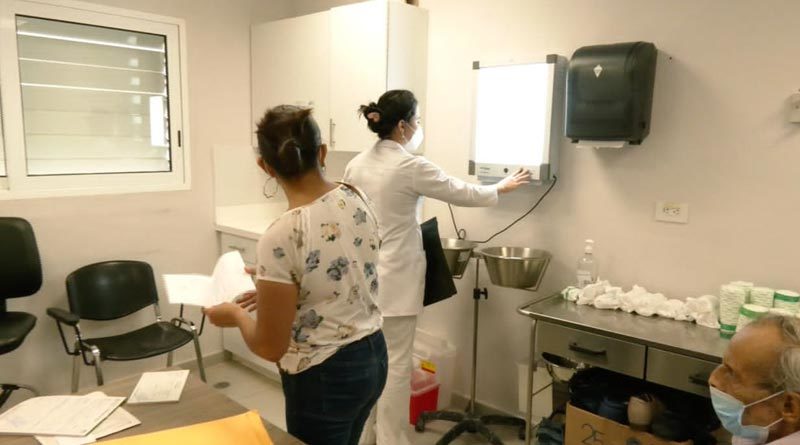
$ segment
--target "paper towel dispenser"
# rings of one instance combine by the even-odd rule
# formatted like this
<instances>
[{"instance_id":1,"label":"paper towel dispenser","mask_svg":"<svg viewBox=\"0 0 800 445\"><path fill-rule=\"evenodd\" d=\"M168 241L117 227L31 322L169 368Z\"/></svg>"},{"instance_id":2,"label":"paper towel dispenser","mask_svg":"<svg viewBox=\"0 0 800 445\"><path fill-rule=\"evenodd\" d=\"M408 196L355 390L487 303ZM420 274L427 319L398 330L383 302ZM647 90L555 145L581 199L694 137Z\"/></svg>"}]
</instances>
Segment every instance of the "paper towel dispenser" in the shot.
<instances>
[{"instance_id":1,"label":"paper towel dispenser","mask_svg":"<svg viewBox=\"0 0 800 445\"><path fill-rule=\"evenodd\" d=\"M532 181L536 183L548 182L557 174L558 160L558 151L563 135L564 100L567 61L565 57L551 54L543 61L492 66L474 62L475 86L472 151L469 163L469 174L476 175L482 183L494 183L520 167L530 169L532 173Z\"/></svg>"},{"instance_id":2,"label":"paper towel dispenser","mask_svg":"<svg viewBox=\"0 0 800 445\"><path fill-rule=\"evenodd\" d=\"M569 64L567 79L566 119L565 134L572 142L587 141L625 141L634 145L639 144L649 135L657 53L655 45L646 41L604 45L586 46L575 51Z\"/></svg>"}]
</instances>

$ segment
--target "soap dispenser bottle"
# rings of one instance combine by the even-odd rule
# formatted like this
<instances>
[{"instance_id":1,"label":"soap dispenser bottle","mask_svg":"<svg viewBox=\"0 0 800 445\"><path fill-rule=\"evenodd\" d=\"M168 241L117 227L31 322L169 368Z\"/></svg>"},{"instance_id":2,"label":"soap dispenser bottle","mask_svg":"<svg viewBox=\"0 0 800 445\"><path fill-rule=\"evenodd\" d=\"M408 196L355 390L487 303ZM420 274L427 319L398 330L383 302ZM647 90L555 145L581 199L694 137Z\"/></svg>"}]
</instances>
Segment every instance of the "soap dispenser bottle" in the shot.
<instances>
[{"instance_id":1,"label":"soap dispenser bottle","mask_svg":"<svg viewBox=\"0 0 800 445\"><path fill-rule=\"evenodd\" d=\"M576 276L577 280L577 287L582 288L597 281L598 271L598 265L593 255L594 247L594 241L588 238L585 242L584 254L579 260L577 266L577 272Z\"/></svg>"}]
</instances>

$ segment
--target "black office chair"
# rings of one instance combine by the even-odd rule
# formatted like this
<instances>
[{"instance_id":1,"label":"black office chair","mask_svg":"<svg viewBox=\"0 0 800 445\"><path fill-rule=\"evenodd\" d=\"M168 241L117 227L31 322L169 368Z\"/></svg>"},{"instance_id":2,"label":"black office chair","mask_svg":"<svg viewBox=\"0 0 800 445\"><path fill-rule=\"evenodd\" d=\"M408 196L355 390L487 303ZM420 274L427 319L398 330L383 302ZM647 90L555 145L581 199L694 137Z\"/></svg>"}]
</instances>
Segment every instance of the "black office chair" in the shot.
<instances>
[{"instance_id":1,"label":"black office chair","mask_svg":"<svg viewBox=\"0 0 800 445\"><path fill-rule=\"evenodd\" d=\"M46 313L56 320L62 342L67 354L74 356L71 389L73 393L78 390L81 360L88 366L94 366L98 387L104 384L101 366L101 361L130 361L168 354L167 366L172 366L173 351L193 340L201 379L205 382L206 378L199 341L202 327L199 332L194 323L183 318L183 306L179 316L168 322L162 321L153 271L148 263L137 261L106 261L85 266L69 274L66 283L70 312L57 308L49 308ZM95 320L114 320L134 313L150 305L155 309L156 322L139 329L115 336L96 338L83 338L79 325L80 319ZM69 347L61 325L73 326L76 337L73 350Z\"/></svg>"},{"instance_id":2,"label":"black office chair","mask_svg":"<svg viewBox=\"0 0 800 445\"><path fill-rule=\"evenodd\" d=\"M36 317L31 314L23 312L7 312L6 299L29 296L38 292L42 283L42 272L39 254L33 229L27 220L13 217L0 217L0 355L9 353L18 348L35 326ZM30 386L17 384L0 384L0 408L16 389L26 389L38 395L37 391Z\"/></svg>"}]
</instances>

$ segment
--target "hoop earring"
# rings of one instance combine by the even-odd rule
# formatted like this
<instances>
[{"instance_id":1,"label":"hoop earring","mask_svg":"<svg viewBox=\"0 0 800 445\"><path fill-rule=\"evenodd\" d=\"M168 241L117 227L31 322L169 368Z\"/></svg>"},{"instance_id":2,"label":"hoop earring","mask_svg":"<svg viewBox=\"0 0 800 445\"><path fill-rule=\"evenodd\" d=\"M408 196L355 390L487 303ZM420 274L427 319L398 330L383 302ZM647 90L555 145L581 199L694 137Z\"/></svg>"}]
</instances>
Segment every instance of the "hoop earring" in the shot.
<instances>
[{"instance_id":1,"label":"hoop earring","mask_svg":"<svg viewBox=\"0 0 800 445\"><path fill-rule=\"evenodd\" d=\"M262 194L266 197L264 198L270 199L274 198L277 194L278 190L278 184L274 177L270 176L271 177L268 177L264 184L262 188ZM273 190L270 194L266 191L267 187L267 185L271 182L269 181L274 181L275 185Z\"/></svg>"}]
</instances>

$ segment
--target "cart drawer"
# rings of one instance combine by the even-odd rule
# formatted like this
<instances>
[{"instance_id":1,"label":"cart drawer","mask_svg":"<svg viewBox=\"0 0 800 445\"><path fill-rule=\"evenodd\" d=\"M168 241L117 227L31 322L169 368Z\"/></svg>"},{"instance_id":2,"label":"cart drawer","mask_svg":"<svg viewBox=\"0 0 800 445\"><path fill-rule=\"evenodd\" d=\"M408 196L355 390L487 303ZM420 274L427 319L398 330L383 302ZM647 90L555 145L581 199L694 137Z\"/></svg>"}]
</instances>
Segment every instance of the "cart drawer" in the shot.
<instances>
[{"instance_id":1,"label":"cart drawer","mask_svg":"<svg viewBox=\"0 0 800 445\"><path fill-rule=\"evenodd\" d=\"M653 348L648 349L646 380L672 388L704 396L709 398L709 391L708 378L717 366L715 363Z\"/></svg>"},{"instance_id":2,"label":"cart drawer","mask_svg":"<svg viewBox=\"0 0 800 445\"><path fill-rule=\"evenodd\" d=\"M579 362L603 368L638 378L644 378L646 350L645 346L590 333L546 322L539 322L537 329L537 351L550 353Z\"/></svg>"}]
</instances>

